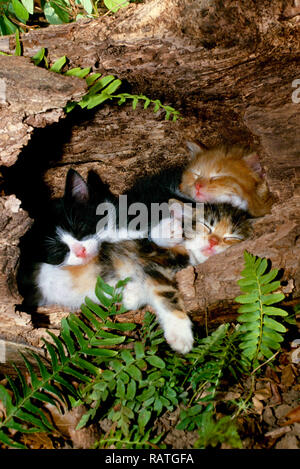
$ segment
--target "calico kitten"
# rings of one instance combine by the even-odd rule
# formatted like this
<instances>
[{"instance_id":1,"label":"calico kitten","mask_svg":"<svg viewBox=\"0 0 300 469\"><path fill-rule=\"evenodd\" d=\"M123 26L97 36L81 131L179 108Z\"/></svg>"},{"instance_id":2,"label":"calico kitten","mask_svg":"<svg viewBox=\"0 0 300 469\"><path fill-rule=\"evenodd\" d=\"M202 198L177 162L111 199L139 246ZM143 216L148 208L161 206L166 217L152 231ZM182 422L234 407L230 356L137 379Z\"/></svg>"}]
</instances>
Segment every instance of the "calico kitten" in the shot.
<instances>
[{"instance_id":1,"label":"calico kitten","mask_svg":"<svg viewBox=\"0 0 300 469\"><path fill-rule=\"evenodd\" d=\"M147 239L116 242L99 241L99 236L92 233L96 216L88 212L95 209L88 187L77 173L73 172L68 174L65 194L62 200L57 201L55 205L58 210L56 223L49 230L51 234L46 236L46 242L40 243L49 251L40 262L35 263L31 281L31 295L27 295L27 304L36 305L49 305L54 304L78 310L87 296L98 303L94 290L98 274L110 285L115 285L120 279L131 277L124 291L123 304L128 309L136 309L147 304L154 307L168 343L175 350L185 354L191 349L193 342L192 325L184 309L182 300L177 290L175 279L176 272L188 265L205 261L208 257L227 248L231 245L242 240L248 235L249 229L246 213L237 209L233 212L232 207L225 204L216 207L208 205L204 206L204 214L195 207L189 206L186 212L187 221L184 225L183 241L179 247L168 249L161 248ZM170 207L173 219L181 222L183 201L170 200ZM81 226L77 232L77 222Z\"/></svg>"},{"instance_id":2,"label":"calico kitten","mask_svg":"<svg viewBox=\"0 0 300 469\"><path fill-rule=\"evenodd\" d=\"M251 215L256 217L265 215L270 212L272 202L271 197L265 182L262 177L263 173L262 169L259 163L259 159L257 153L249 153L245 148L238 146L222 146L207 150L202 150L196 143L187 142L192 155L192 160L183 172L179 188L181 192L200 202L205 202L216 203L225 202L244 210L248 210Z\"/></svg>"}]
</instances>

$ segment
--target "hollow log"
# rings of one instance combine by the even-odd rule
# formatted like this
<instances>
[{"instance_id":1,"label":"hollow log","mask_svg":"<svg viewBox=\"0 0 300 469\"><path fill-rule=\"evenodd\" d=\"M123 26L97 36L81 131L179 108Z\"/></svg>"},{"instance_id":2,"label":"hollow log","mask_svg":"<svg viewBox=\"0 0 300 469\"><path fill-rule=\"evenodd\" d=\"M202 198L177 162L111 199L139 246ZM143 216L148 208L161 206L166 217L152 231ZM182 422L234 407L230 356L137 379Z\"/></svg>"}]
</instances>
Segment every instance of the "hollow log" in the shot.
<instances>
[{"instance_id":1,"label":"hollow log","mask_svg":"<svg viewBox=\"0 0 300 469\"><path fill-rule=\"evenodd\" d=\"M288 302L292 303L300 299L300 210L299 206L300 100L296 80L300 79L299 64L299 31L300 5L298 0L229 0L147 0L141 4L133 4L114 15L36 30L22 35L23 57L0 56L0 233L1 238L0 255L0 336L3 340L27 343L38 348L47 328L58 331L60 318L68 313L60 308L44 308L36 313L25 313L20 306L22 300L16 286L20 238L31 225L36 203L44 196L57 197L62 195L66 173L70 167L76 168L84 177L91 168L99 173L115 194L125 193L139 177L184 163L188 157L185 140L196 139L208 147L220 143L237 143L249 145L259 153L267 182L275 200L271 214L255 220L253 237L198 266L182 270L177 277L187 307L196 323L230 320L237 313L234 299L239 293L237 282L243 266L243 251L247 249L254 254L270 259L274 267L282 269L283 288ZM59 75L35 66L28 60L42 47L47 48L50 64L63 55L67 56L71 67L91 67L92 71L121 78L125 91L158 99L180 111L182 118L175 122L165 121L163 112L152 113L150 108L133 110L129 104L121 106L111 103L87 112L76 112L66 115L63 108L69 100L80 100L86 91L83 80ZM15 46L15 37L0 38L0 50L13 55ZM140 314L130 313L131 320L140 320Z\"/></svg>"}]
</instances>

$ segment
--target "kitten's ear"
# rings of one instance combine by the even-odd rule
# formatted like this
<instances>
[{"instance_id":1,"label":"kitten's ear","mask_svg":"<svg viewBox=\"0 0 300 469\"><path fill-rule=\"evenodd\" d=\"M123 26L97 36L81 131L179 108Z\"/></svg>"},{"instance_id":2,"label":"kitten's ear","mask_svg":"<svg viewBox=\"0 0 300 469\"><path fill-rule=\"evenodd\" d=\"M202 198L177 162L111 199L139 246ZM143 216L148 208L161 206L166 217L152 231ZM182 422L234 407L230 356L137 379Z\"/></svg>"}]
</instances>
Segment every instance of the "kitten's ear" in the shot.
<instances>
[{"instance_id":1,"label":"kitten's ear","mask_svg":"<svg viewBox=\"0 0 300 469\"><path fill-rule=\"evenodd\" d=\"M190 203L185 203L177 199L169 199L168 203L169 205L169 209L172 217L177 220L182 221L183 215L186 217L192 218L193 211L192 204Z\"/></svg>"},{"instance_id":2,"label":"kitten's ear","mask_svg":"<svg viewBox=\"0 0 300 469\"><path fill-rule=\"evenodd\" d=\"M189 150L191 156L191 160L192 160L205 150L205 146L201 146L197 143L193 141L187 141L186 144Z\"/></svg>"},{"instance_id":3,"label":"kitten's ear","mask_svg":"<svg viewBox=\"0 0 300 469\"><path fill-rule=\"evenodd\" d=\"M260 177L263 178L264 174L263 168L262 167L260 163L258 154L255 152L253 152L244 156L243 155L243 159L249 168Z\"/></svg>"},{"instance_id":4,"label":"kitten's ear","mask_svg":"<svg viewBox=\"0 0 300 469\"><path fill-rule=\"evenodd\" d=\"M67 174L65 190L64 198L71 199L81 203L87 202L89 199L89 191L88 186L82 177L74 169L70 169Z\"/></svg>"}]
</instances>

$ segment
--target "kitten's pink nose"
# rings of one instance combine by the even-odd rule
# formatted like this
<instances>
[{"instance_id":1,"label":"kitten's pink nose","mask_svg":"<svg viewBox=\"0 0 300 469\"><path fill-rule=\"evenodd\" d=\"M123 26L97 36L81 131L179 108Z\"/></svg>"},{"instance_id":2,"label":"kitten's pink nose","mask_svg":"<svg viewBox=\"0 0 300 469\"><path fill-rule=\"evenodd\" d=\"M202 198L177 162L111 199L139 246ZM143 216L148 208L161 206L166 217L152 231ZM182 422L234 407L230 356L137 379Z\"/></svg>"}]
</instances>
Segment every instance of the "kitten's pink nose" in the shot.
<instances>
[{"instance_id":1,"label":"kitten's pink nose","mask_svg":"<svg viewBox=\"0 0 300 469\"><path fill-rule=\"evenodd\" d=\"M79 245L76 245L73 247L75 255L80 258L85 258L87 254L86 251L86 249L83 245L82 247L79 243Z\"/></svg>"},{"instance_id":2,"label":"kitten's pink nose","mask_svg":"<svg viewBox=\"0 0 300 469\"><path fill-rule=\"evenodd\" d=\"M204 185L199 182L198 181L195 185L196 191L199 192L200 192L201 188L202 189L203 186Z\"/></svg>"},{"instance_id":3,"label":"kitten's pink nose","mask_svg":"<svg viewBox=\"0 0 300 469\"><path fill-rule=\"evenodd\" d=\"M210 248L211 248L219 244L219 241L217 237L213 236L209 239L209 244Z\"/></svg>"}]
</instances>

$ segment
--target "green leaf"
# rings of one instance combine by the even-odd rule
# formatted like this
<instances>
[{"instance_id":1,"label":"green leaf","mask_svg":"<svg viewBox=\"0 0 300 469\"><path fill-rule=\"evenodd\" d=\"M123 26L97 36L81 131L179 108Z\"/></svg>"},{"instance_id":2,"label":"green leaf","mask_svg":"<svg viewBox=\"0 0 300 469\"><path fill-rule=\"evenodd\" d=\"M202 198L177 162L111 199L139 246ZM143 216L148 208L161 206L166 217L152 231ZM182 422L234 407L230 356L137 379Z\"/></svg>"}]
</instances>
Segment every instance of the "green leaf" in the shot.
<instances>
[{"instance_id":1,"label":"green leaf","mask_svg":"<svg viewBox=\"0 0 300 469\"><path fill-rule=\"evenodd\" d=\"M275 341L269 337L265 335L264 335L262 339L262 344L270 348L270 349L277 350L280 348L280 343L276 341Z\"/></svg>"},{"instance_id":2,"label":"green leaf","mask_svg":"<svg viewBox=\"0 0 300 469\"><path fill-rule=\"evenodd\" d=\"M56 14L63 23L67 23L70 21L70 17L68 11L68 7L67 3L63 0L58 0L52 1L50 0L50 5L54 10Z\"/></svg>"},{"instance_id":3,"label":"green leaf","mask_svg":"<svg viewBox=\"0 0 300 469\"><path fill-rule=\"evenodd\" d=\"M165 362L160 358L154 355L152 356L146 357L146 361L153 366L160 369L165 368Z\"/></svg>"},{"instance_id":4,"label":"green leaf","mask_svg":"<svg viewBox=\"0 0 300 469\"><path fill-rule=\"evenodd\" d=\"M134 359L131 352L129 350L125 349L123 351L122 349L120 354L123 360L125 361L126 365L129 365L134 362Z\"/></svg>"},{"instance_id":5,"label":"green leaf","mask_svg":"<svg viewBox=\"0 0 300 469\"><path fill-rule=\"evenodd\" d=\"M0 402L2 402L6 410L6 413L8 417L12 412L13 412L14 408L11 397L9 393L4 387L5 386L0 385Z\"/></svg>"},{"instance_id":6,"label":"green leaf","mask_svg":"<svg viewBox=\"0 0 300 469\"><path fill-rule=\"evenodd\" d=\"M121 80L117 79L116 79L105 88L105 92L108 94L112 94L119 88L122 83Z\"/></svg>"},{"instance_id":7,"label":"green leaf","mask_svg":"<svg viewBox=\"0 0 300 469\"><path fill-rule=\"evenodd\" d=\"M135 380L137 381L141 381L142 379L142 374L140 370L136 366L131 364L127 368L126 366L126 370L131 377Z\"/></svg>"},{"instance_id":8,"label":"green leaf","mask_svg":"<svg viewBox=\"0 0 300 469\"><path fill-rule=\"evenodd\" d=\"M100 302L103 306L109 309L111 306L113 302L113 300L110 295L110 293L108 297L107 295L103 290L102 286L100 285L98 281L97 282L95 290L96 295Z\"/></svg>"},{"instance_id":9,"label":"green leaf","mask_svg":"<svg viewBox=\"0 0 300 469\"><path fill-rule=\"evenodd\" d=\"M21 0L21 1L23 5L30 14L33 14L34 12L34 0Z\"/></svg>"},{"instance_id":10,"label":"green leaf","mask_svg":"<svg viewBox=\"0 0 300 469\"><path fill-rule=\"evenodd\" d=\"M155 104L153 112L155 113L160 109L161 105L161 104L160 100L154 100L153 103Z\"/></svg>"},{"instance_id":11,"label":"green leaf","mask_svg":"<svg viewBox=\"0 0 300 469\"><path fill-rule=\"evenodd\" d=\"M288 314L286 311L280 308L267 306L263 305L262 308L264 314L278 316L287 316Z\"/></svg>"},{"instance_id":12,"label":"green leaf","mask_svg":"<svg viewBox=\"0 0 300 469\"><path fill-rule=\"evenodd\" d=\"M263 295L271 292L278 289L280 286L280 281L276 281L269 284L263 285L261 287L261 292Z\"/></svg>"},{"instance_id":13,"label":"green leaf","mask_svg":"<svg viewBox=\"0 0 300 469\"><path fill-rule=\"evenodd\" d=\"M242 289L243 286L256 286L257 284L257 280L253 278L244 278L237 281L237 282L241 289Z\"/></svg>"},{"instance_id":14,"label":"green leaf","mask_svg":"<svg viewBox=\"0 0 300 469\"><path fill-rule=\"evenodd\" d=\"M15 13L17 17L21 22L26 24L26 23L29 18L29 13L19 0L12 0L12 6Z\"/></svg>"},{"instance_id":15,"label":"green leaf","mask_svg":"<svg viewBox=\"0 0 300 469\"><path fill-rule=\"evenodd\" d=\"M15 52L15 56L21 56L22 54L22 50L20 40L20 34L18 29L15 34L16 47Z\"/></svg>"},{"instance_id":16,"label":"green leaf","mask_svg":"<svg viewBox=\"0 0 300 469\"><path fill-rule=\"evenodd\" d=\"M245 313L243 314L238 316L237 320L240 322L251 322L258 321L260 317L260 312L258 311L253 311L255 312Z\"/></svg>"},{"instance_id":17,"label":"green leaf","mask_svg":"<svg viewBox=\"0 0 300 469\"><path fill-rule=\"evenodd\" d=\"M91 109L95 107L109 99L111 99L110 95L109 95L104 92L103 92L99 95L94 95L89 97L87 103L82 103L85 105L83 106L80 101L79 104L82 107L87 107L87 109Z\"/></svg>"},{"instance_id":18,"label":"green leaf","mask_svg":"<svg viewBox=\"0 0 300 469\"><path fill-rule=\"evenodd\" d=\"M109 76L105 76L100 79L91 87L89 91L88 96L94 95L105 88L108 84L115 80L115 77L111 75L107 75Z\"/></svg>"},{"instance_id":19,"label":"green leaf","mask_svg":"<svg viewBox=\"0 0 300 469\"><path fill-rule=\"evenodd\" d=\"M260 306L258 302L256 302L252 304L251 303L247 304L245 304L239 307L238 312L240 313L255 312L260 310Z\"/></svg>"},{"instance_id":20,"label":"green leaf","mask_svg":"<svg viewBox=\"0 0 300 469\"><path fill-rule=\"evenodd\" d=\"M264 273L268 266L268 263L266 259L264 258L265 259L260 259L260 260L257 270L257 275L260 276Z\"/></svg>"},{"instance_id":21,"label":"green leaf","mask_svg":"<svg viewBox=\"0 0 300 469\"><path fill-rule=\"evenodd\" d=\"M257 350L257 345L255 344L250 345L248 344L242 351L243 355L250 359L251 360L253 359L256 354Z\"/></svg>"},{"instance_id":22,"label":"green leaf","mask_svg":"<svg viewBox=\"0 0 300 469\"><path fill-rule=\"evenodd\" d=\"M73 68L65 72L64 75L69 76L74 76L80 78L85 78L90 72L91 67L86 68L82 68L76 67L78 68Z\"/></svg>"},{"instance_id":23,"label":"green leaf","mask_svg":"<svg viewBox=\"0 0 300 469\"><path fill-rule=\"evenodd\" d=\"M127 394L126 396L128 401L133 401L135 397L136 393L136 383L134 379L131 379L127 387Z\"/></svg>"},{"instance_id":24,"label":"green leaf","mask_svg":"<svg viewBox=\"0 0 300 469\"><path fill-rule=\"evenodd\" d=\"M63 339L68 351L70 355L70 356L74 354L76 350L74 341L72 337L71 336L71 331L68 320L67 318L63 318L61 322L61 335Z\"/></svg>"},{"instance_id":25,"label":"green leaf","mask_svg":"<svg viewBox=\"0 0 300 469\"><path fill-rule=\"evenodd\" d=\"M87 77L86 80L87 85L90 86L101 76L101 73L93 73L93 74Z\"/></svg>"},{"instance_id":26,"label":"green leaf","mask_svg":"<svg viewBox=\"0 0 300 469\"><path fill-rule=\"evenodd\" d=\"M252 339L241 342L239 345L241 349L253 348L257 346L257 342L256 338L252 338Z\"/></svg>"},{"instance_id":27,"label":"green leaf","mask_svg":"<svg viewBox=\"0 0 300 469\"><path fill-rule=\"evenodd\" d=\"M1 14L0 17L0 27L2 34L2 35L6 35L15 34L17 28L7 17L3 12L1 17Z\"/></svg>"},{"instance_id":28,"label":"green leaf","mask_svg":"<svg viewBox=\"0 0 300 469\"><path fill-rule=\"evenodd\" d=\"M85 299L86 306L87 305L90 309L94 313L104 321L105 321L108 316L108 312L103 310L99 305L95 303L87 297ZM94 323L93 323L94 325L96 324ZM99 322L98 325L99 327Z\"/></svg>"},{"instance_id":29,"label":"green leaf","mask_svg":"<svg viewBox=\"0 0 300 469\"><path fill-rule=\"evenodd\" d=\"M7 436L4 432L0 430L0 441L2 441L5 445L21 449L27 449L26 446L23 445L15 441L14 441Z\"/></svg>"},{"instance_id":30,"label":"green leaf","mask_svg":"<svg viewBox=\"0 0 300 469\"><path fill-rule=\"evenodd\" d=\"M84 414L81 418L79 422L76 427L76 430L80 430L81 428L85 427L88 422L90 418L90 413L88 412Z\"/></svg>"},{"instance_id":31,"label":"green leaf","mask_svg":"<svg viewBox=\"0 0 300 469\"><path fill-rule=\"evenodd\" d=\"M246 340L252 341L257 343L257 340L260 334L260 332L259 328L254 329L256 330L247 331L243 336L243 341L248 341Z\"/></svg>"},{"instance_id":32,"label":"green leaf","mask_svg":"<svg viewBox=\"0 0 300 469\"><path fill-rule=\"evenodd\" d=\"M273 330L280 332L286 332L286 328L281 324L273 319L266 316L263 321L264 325Z\"/></svg>"},{"instance_id":33,"label":"green leaf","mask_svg":"<svg viewBox=\"0 0 300 469\"><path fill-rule=\"evenodd\" d=\"M65 109L65 112L68 113L72 111L77 105L77 102L71 102L67 103L67 104L64 109Z\"/></svg>"},{"instance_id":34,"label":"green leaf","mask_svg":"<svg viewBox=\"0 0 300 469\"><path fill-rule=\"evenodd\" d=\"M93 4L91 0L80 0L80 2L85 10L88 14L92 14L93 12Z\"/></svg>"},{"instance_id":35,"label":"green leaf","mask_svg":"<svg viewBox=\"0 0 300 469\"><path fill-rule=\"evenodd\" d=\"M123 8L129 5L129 2L125 2L121 0L103 0L104 5L110 10L114 13L118 11L121 8Z\"/></svg>"},{"instance_id":36,"label":"green leaf","mask_svg":"<svg viewBox=\"0 0 300 469\"><path fill-rule=\"evenodd\" d=\"M147 109L149 106L151 102L151 100L149 98L145 97L144 108L145 109Z\"/></svg>"},{"instance_id":37,"label":"green leaf","mask_svg":"<svg viewBox=\"0 0 300 469\"><path fill-rule=\"evenodd\" d=\"M130 378L129 377L127 373L126 375L126 373L122 371L121 373L120 371L119 377L120 381L121 379L124 384L128 384Z\"/></svg>"},{"instance_id":38,"label":"green leaf","mask_svg":"<svg viewBox=\"0 0 300 469\"><path fill-rule=\"evenodd\" d=\"M261 298L262 303L266 305L277 303L283 300L285 297L283 293L276 293L268 295L263 295Z\"/></svg>"},{"instance_id":39,"label":"green leaf","mask_svg":"<svg viewBox=\"0 0 300 469\"><path fill-rule=\"evenodd\" d=\"M145 356L144 346L141 342L137 342L134 344L134 348L137 361Z\"/></svg>"},{"instance_id":40,"label":"green leaf","mask_svg":"<svg viewBox=\"0 0 300 469\"><path fill-rule=\"evenodd\" d=\"M35 65L39 65L45 57L45 48L41 48L31 59L34 63Z\"/></svg>"},{"instance_id":41,"label":"green leaf","mask_svg":"<svg viewBox=\"0 0 300 469\"><path fill-rule=\"evenodd\" d=\"M85 354L94 356L99 357L107 358L116 356L118 353L117 351L99 348L85 348L87 349L82 349L82 353L86 353Z\"/></svg>"},{"instance_id":42,"label":"green leaf","mask_svg":"<svg viewBox=\"0 0 300 469\"><path fill-rule=\"evenodd\" d=\"M256 292L251 294L251 293L239 296L235 298L235 301L243 304L246 303L252 303L256 302L259 298L258 293L257 294Z\"/></svg>"},{"instance_id":43,"label":"green leaf","mask_svg":"<svg viewBox=\"0 0 300 469\"><path fill-rule=\"evenodd\" d=\"M49 331L46 332L52 337L52 338L57 348L57 349L61 362L64 363L68 360L68 358L65 353L62 343L61 339L51 332ZM48 342L44 340L45 343Z\"/></svg>"},{"instance_id":44,"label":"green leaf","mask_svg":"<svg viewBox=\"0 0 300 469\"><path fill-rule=\"evenodd\" d=\"M44 7L44 14L47 20L50 24L63 24L64 22L64 21L60 19L60 18L56 13L53 7L51 6L50 5L47 1Z\"/></svg>"},{"instance_id":45,"label":"green leaf","mask_svg":"<svg viewBox=\"0 0 300 469\"><path fill-rule=\"evenodd\" d=\"M120 379L117 383L116 396L122 398L120 399L125 399L126 397L125 385L124 384Z\"/></svg>"},{"instance_id":46,"label":"green leaf","mask_svg":"<svg viewBox=\"0 0 300 469\"><path fill-rule=\"evenodd\" d=\"M269 349L263 342L261 345L261 352L265 358L266 357L268 359L272 357L274 354L274 352Z\"/></svg>"},{"instance_id":47,"label":"green leaf","mask_svg":"<svg viewBox=\"0 0 300 469\"><path fill-rule=\"evenodd\" d=\"M262 276L261 276L260 280L260 284L263 285L264 285L269 283L276 278L278 274L278 270L277 269L273 269L268 273Z\"/></svg>"},{"instance_id":48,"label":"green leaf","mask_svg":"<svg viewBox=\"0 0 300 469\"><path fill-rule=\"evenodd\" d=\"M132 323L115 323L108 321L106 321L104 325L109 328L118 330L123 331L131 331L135 329L136 327L136 325Z\"/></svg>"},{"instance_id":49,"label":"green leaf","mask_svg":"<svg viewBox=\"0 0 300 469\"><path fill-rule=\"evenodd\" d=\"M151 417L151 413L149 410L143 409L142 409L138 417L138 425L140 433L143 433L145 427L149 421Z\"/></svg>"},{"instance_id":50,"label":"green leaf","mask_svg":"<svg viewBox=\"0 0 300 469\"><path fill-rule=\"evenodd\" d=\"M114 292L114 287L104 282L102 278L99 276L98 275L97 282L97 286L104 292L108 295L111 296L113 296Z\"/></svg>"}]
</instances>

